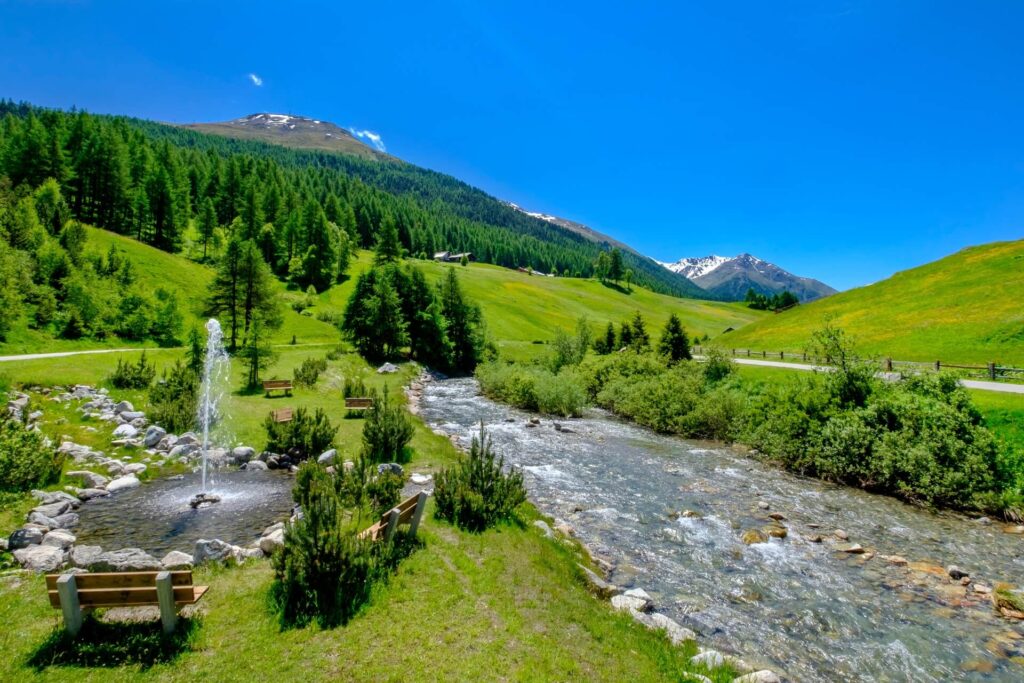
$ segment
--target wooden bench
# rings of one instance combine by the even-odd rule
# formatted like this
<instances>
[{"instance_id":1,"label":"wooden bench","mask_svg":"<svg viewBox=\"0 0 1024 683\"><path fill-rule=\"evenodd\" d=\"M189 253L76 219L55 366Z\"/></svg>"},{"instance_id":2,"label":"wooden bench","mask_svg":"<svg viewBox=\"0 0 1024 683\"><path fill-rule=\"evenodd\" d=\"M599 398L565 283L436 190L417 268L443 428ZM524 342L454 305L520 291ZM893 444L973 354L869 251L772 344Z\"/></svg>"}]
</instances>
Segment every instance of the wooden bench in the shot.
<instances>
[{"instance_id":1,"label":"wooden bench","mask_svg":"<svg viewBox=\"0 0 1024 683\"><path fill-rule=\"evenodd\" d=\"M293 409L288 409L279 409L271 411L271 417L275 423L291 422L293 418Z\"/></svg>"},{"instance_id":2,"label":"wooden bench","mask_svg":"<svg viewBox=\"0 0 1024 683\"><path fill-rule=\"evenodd\" d=\"M197 603L207 591L209 587L192 585L192 571L147 571L145 572L54 574L46 575L46 584L51 606L62 609L66 630L74 637L82 627L82 609L158 605L160 610L164 633L171 633L176 626L178 606Z\"/></svg>"},{"instance_id":3,"label":"wooden bench","mask_svg":"<svg viewBox=\"0 0 1024 683\"><path fill-rule=\"evenodd\" d=\"M345 397L345 408L349 410L363 410L371 408L375 399L367 397Z\"/></svg>"},{"instance_id":4,"label":"wooden bench","mask_svg":"<svg viewBox=\"0 0 1024 683\"><path fill-rule=\"evenodd\" d=\"M359 534L359 539L367 538L374 541L384 539L390 541L399 525L409 523L410 527L409 534L415 538L428 495L424 490L418 494L410 497L382 515L379 521Z\"/></svg>"},{"instance_id":5,"label":"wooden bench","mask_svg":"<svg viewBox=\"0 0 1024 683\"><path fill-rule=\"evenodd\" d=\"M265 395L269 397L271 391L278 390L283 391L285 396L289 396L293 387L291 380L265 380L262 384L265 391Z\"/></svg>"}]
</instances>

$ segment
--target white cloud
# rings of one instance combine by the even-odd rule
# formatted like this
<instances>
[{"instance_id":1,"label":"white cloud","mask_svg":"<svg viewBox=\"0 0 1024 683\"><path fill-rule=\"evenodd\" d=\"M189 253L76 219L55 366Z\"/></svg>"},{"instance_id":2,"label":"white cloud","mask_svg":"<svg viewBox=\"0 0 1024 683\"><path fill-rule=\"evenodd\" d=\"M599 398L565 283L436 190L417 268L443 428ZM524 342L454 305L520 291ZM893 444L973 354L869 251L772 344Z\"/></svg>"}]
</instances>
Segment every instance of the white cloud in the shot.
<instances>
[{"instance_id":1,"label":"white cloud","mask_svg":"<svg viewBox=\"0 0 1024 683\"><path fill-rule=\"evenodd\" d=\"M354 136L370 145L380 152L385 152L386 149L380 134L367 130L357 130L353 128L349 128L349 130Z\"/></svg>"},{"instance_id":2,"label":"white cloud","mask_svg":"<svg viewBox=\"0 0 1024 683\"><path fill-rule=\"evenodd\" d=\"M263 85L263 81L261 77L254 73L248 73L248 77L255 86L260 87Z\"/></svg>"}]
</instances>

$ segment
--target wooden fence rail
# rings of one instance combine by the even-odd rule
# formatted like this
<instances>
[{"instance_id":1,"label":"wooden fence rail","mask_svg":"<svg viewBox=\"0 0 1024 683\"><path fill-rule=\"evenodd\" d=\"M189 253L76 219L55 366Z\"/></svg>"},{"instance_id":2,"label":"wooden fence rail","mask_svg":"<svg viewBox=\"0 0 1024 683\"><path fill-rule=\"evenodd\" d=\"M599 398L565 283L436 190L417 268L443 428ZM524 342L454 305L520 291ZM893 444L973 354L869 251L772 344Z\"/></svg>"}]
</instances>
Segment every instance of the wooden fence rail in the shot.
<instances>
[{"instance_id":1,"label":"wooden fence rail","mask_svg":"<svg viewBox=\"0 0 1024 683\"><path fill-rule=\"evenodd\" d=\"M882 359L873 359L872 362L877 362L885 372L894 372L896 367L913 367L937 371L948 370L963 370L983 376L992 381L1009 381L1024 380L1024 369L1001 365L995 362L990 362L984 365L957 364L938 360L931 362L895 360L889 357ZM754 358L766 360L775 360L828 365L828 360L810 355L806 352L795 352L742 349L723 349L736 358ZM696 344L693 348L693 353L699 355L703 353L704 348Z\"/></svg>"}]
</instances>

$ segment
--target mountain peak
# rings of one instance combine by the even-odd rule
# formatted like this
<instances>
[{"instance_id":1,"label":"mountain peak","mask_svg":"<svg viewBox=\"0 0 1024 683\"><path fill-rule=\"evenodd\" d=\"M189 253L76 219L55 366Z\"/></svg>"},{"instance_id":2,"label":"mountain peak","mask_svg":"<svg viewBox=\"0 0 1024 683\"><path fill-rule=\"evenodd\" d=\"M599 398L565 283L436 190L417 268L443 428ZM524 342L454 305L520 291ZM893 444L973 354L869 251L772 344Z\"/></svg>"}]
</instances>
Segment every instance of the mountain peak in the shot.
<instances>
[{"instance_id":1,"label":"mountain peak","mask_svg":"<svg viewBox=\"0 0 1024 683\"><path fill-rule=\"evenodd\" d=\"M788 290L802 301L808 301L835 293L834 289L819 281L794 275L776 265L745 252L731 258L714 255L696 258L685 258L673 263L661 263L667 268L686 277L707 291L727 299L742 300L750 288L766 296Z\"/></svg>"},{"instance_id":2,"label":"mountain peak","mask_svg":"<svg viewBox=\"0 0 1024 683\"><path fill-rule=\"evenodd\" d=\"M187 124L183 126L203 132L242 139L256 140L293 148L339 152L374 159L387 158L385 154L365 144L349 131L331 122L300 115L265 112L258 112L224 122Z\"/></svg>"}]
</instances>

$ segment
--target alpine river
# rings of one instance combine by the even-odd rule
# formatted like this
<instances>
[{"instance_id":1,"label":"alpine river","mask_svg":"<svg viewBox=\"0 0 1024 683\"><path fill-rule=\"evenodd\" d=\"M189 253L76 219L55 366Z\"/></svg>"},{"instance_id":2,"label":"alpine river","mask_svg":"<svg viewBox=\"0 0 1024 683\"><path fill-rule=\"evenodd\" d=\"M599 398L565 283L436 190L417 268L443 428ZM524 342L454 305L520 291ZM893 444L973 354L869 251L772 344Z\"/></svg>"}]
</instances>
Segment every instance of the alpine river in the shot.
<instances>
[{"instance_id":1,"label":"alpine river","mask_svg":"<svg viewBox=\"0 0 1024 683\"><path fill-rule=\"evenodd\" d=\"M1024 537L999 522L928 512L891 499L788 474L758 462L727 446L662 436L595 410L582 419L553 421L543 417L539 425L527 426L532 415L482 398L474 379L427 382L419 407L429 425L468 444L483 420L497 452L524 471L530 498L544 513L567 523L593 554L614 564L610 581L624 587L641 586L654 597L658 610L700 633L699 644L732 653L798 681L1024 681L1024 623L997 616L984 589L1000 581L1024 584ZM784 515L787 537L749 545L740 540L746 530L772 528L771 513ZM952 564L969 574L973 583L952 580L945 570ZM863 555L844 552L852 543L864 546Z\"/></svg>"}]
</instances>

